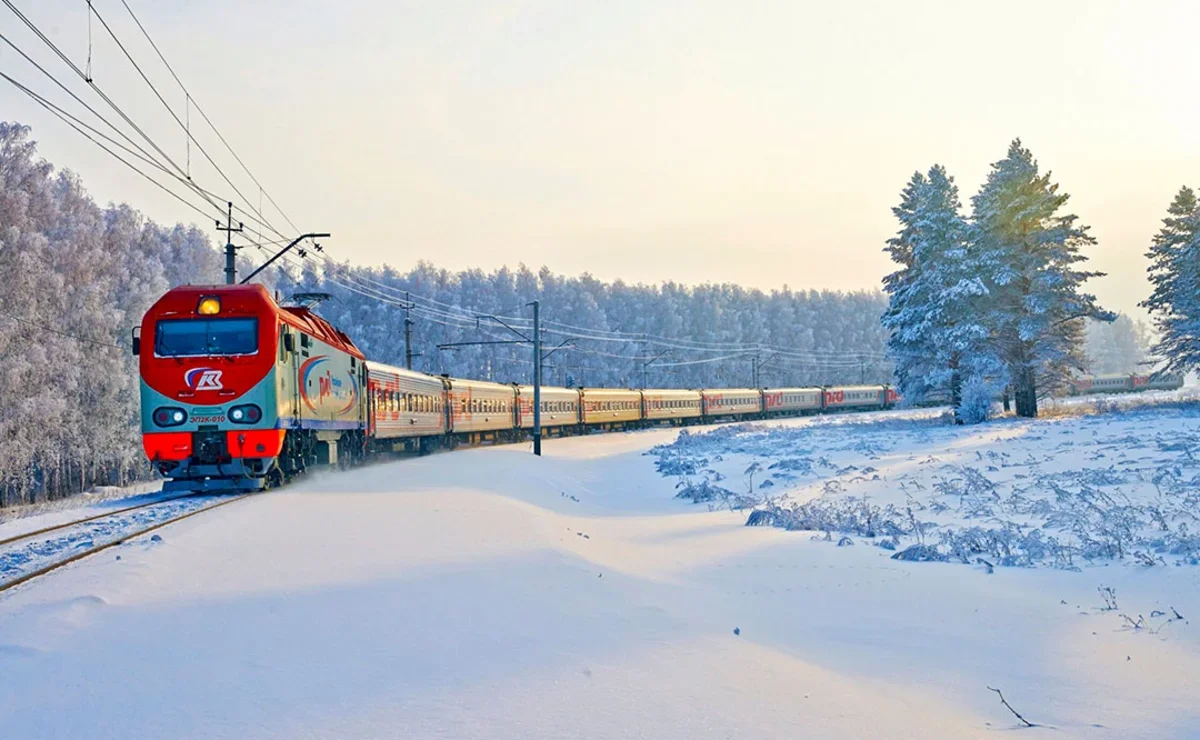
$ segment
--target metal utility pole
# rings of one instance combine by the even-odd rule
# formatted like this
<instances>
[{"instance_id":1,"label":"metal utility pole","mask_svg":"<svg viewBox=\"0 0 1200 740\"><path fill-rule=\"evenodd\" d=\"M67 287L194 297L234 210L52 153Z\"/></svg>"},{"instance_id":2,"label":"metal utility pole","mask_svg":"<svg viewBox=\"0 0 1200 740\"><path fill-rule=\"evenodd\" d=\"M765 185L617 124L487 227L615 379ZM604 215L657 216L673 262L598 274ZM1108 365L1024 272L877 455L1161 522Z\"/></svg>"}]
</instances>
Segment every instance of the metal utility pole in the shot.
<instances>
[{"instance_id":1,"label":"metal utility pole","mask_svg":"<svg viewBox=\"0 0 1200 740\"><path fill-rule=\"evenodd\" d=\"M411 304L409 291L406 291L404 328L405 332L405 353L406 369L412 370L412 359L413 357L411 345L411 328L413 324L410 315L412 304Z\"/></svg>"},{"instance_id":2,"label":"metal utility pole","mask_svg":"<svg viewBox=\"0 0 1200 740\"><path fill-rule=\"evenodd\" d=\"M330 237L329 233L308 233L298 237L282 249L240 281L242 285L246 283L272 264L304 239ZM232 245L227 245L227 281L230 285L234 282ZM320 245L315 245L316 251L322 251ZM238 228L234 231L241 231L241 223Z\"/></svg>"},{"instance_id":3,"label":"metal utility pole","mask_svg":"<svg viewBox=\"0 0 1200 740\"><path fill-rule=\"evenodd\" d=\"M243 232L243 223L239 222L237 228L232 228L232 202L227 202L228 214L225 227L217 219L216 224L217 230L227 232L227 242L225 246L225 283L231 285L236 283L236 248L232 243L232 234Z\"/></svg>"},{"instance_id":4,"label":"metal utility pole","mask_svg":"<svg viewBox=\"0 0 1200 740\"><path fill-rule=\"evenodd\" d=\"M513 327L495 315L477 315L476 320L488 319L501 325L520 338L519 340L485 340L447 343L438 345L438 349L454 349L465 346L523 344L533 344L533 432L534 454L540 456L542 435L541 418L541 393L543 361L559 350L572 345L574 340L567 339L543 356L541 349L540 318L539 314L540 302L536 300L525 305L533 307L533 327L532 338Z\"/></svg>"},{"instance_id":5,"label":"metal utility pole","mask_svg":"<svg viewBox=\"0 0 1200 740\"><path fill-rule=\"evenodd\" d=\"M539 311L541 301L535 300L530 303L533 309L533 351L534 373L534 392L533 451L536 456L541 456L542 429L541 424L541 402L542 362Z\"/></svg>"},{"instance_id":6,"label":"metal utility pole","mask_svg":"<svg viewBox=\"0 0 1200 740\"><path fill-rule=\"evenodd\" d=\"M763 367L769 364L774 360L778 353L767 353L767 356L764 360L761 355L761 351L756 351L752 357L752 380L754 388L760 388L762 380L761 377Z\"/></svg>"}]
</instances>

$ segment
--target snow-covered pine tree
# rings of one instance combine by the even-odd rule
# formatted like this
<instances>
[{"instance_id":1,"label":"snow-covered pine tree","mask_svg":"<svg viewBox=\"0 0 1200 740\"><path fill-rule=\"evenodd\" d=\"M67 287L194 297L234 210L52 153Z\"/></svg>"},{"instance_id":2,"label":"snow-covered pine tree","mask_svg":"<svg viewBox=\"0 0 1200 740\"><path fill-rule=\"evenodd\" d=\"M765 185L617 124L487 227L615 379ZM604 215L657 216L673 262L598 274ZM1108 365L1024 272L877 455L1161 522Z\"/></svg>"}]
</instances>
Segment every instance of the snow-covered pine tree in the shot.
<instances>
[{"instance_id":1,"label":"snow-covered pine tree","mask_svg":"<svg viewBox=\"0 0 1200 740\"><path fill-rule=\"evenodd\" d=\"M1081 291L1084 281L1104 273L1077 269L1086 259L1080 248L1096 243L1086 227L1078 224L1078 216L1059 213L1070 197L1050 181L1050 173L1041 174L1031 152L1014 139L1005 158L993 164L985 184L972 199L973 213L971 236L973 258L989 292L984 323L989 331L988 344L1007 368L1018 416L1037 416L1039 387L1044 392L1063 382L1070 369L1082 365L1082 323L1087 317L1110 322L1115 316L1101 308L1093 295Z\"/></svg>"},{"instance_id":2,"label":"snow-covered pine tree","mask_svg":"<svg viewBox=\"0 0 1200 740\"><path fill-rule=\"evenodd\" d=\"M1148 270L1153 289L1150 297L1139 305L1149 309L1160 338L1152 351L1165 362L1165 370L1183 372L1200 367L1200 270L1200 207L1193 189L1185 186L1179 190L1170 206L1162 228L1154 238L1147 256L1152 262Z\"/></svg>"},{"instance_id":3,"label":"snow-covered pine tree","mask_svg":"<svg viewBox=\"0 0 1200 740\"><path fill-rule=\"evenodd\" d=\"M903 227L888 243L886 251L902 268L884 278L885 291L889 294L889 304L881 323L889 333L888 350L894 361L900 392L912 403L936 394L947 394L955 409L961 401L962 375L960 366L975 354L979 343L988 333L975 321L975 307L987 291L980 280L970 273L966 225L963 219L957 186L941 165L933 166L927 176L915 172L902 194L901 204L892 210Z\"/></svg>"}]
</instances>

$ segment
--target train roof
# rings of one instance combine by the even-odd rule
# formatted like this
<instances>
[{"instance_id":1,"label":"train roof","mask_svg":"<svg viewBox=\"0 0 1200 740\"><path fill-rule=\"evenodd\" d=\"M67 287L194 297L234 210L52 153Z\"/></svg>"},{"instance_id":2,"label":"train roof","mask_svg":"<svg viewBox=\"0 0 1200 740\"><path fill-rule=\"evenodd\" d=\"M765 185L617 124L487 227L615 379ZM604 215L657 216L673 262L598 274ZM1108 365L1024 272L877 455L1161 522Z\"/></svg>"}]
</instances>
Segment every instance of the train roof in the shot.
<instances>
[{"instance_id":1,"label":"train roof","mask_svg":"<svg viewBox=\"0 0 1200 740\"><path fill-rule=\"evenodd\" d=\"M390 374L399 377L404 377L416 380L432 382L439 384L443 384L443 377L437 376L422 372L385 364L377 361L367 360L369 374L370 373Z\"/></svg>"},{"instance_id":2,"label":"train roof","mask_svg":"<svg viewBox=\"0 0 1200 740\"><path fill-rule=\"evenodd\" d=\"M469 388L467 387L488 388L494 390L504 390L508 392L515 392L515 385L509 384L499 383L492 381L479 380L441 376L449 383L452 390L458 387Z\"/></svg>"}]
</instances>

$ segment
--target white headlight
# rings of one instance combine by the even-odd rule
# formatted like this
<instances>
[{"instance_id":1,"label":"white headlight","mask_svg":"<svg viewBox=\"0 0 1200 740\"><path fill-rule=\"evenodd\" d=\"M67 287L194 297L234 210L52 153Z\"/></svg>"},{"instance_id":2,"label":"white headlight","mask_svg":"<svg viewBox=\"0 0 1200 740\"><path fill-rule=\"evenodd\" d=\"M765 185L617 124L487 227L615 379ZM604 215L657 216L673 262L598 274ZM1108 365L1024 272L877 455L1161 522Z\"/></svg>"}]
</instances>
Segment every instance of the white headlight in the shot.
<instances>
[{"instance_id":1,"label":"white headlight","mask_svg":"<svg viewBox=\"0 0 1200 740\"><path fill-rule=\"evenodd\" d=\"M236 408L231 411L230 416L232 420L239 421L244 417L244 412L241 408Z\"/></svg>"},{"instance_id":2,"label":"white headlight","mask_svg":"<svg viewBox=\"0 0 1200 740\"><path fill-rule=\"evenodd\" d=\"M176 423L182 423L185 418L184 412L180 410L175 410L172 415L172 420Z\"/></svg>"}]
</instances>

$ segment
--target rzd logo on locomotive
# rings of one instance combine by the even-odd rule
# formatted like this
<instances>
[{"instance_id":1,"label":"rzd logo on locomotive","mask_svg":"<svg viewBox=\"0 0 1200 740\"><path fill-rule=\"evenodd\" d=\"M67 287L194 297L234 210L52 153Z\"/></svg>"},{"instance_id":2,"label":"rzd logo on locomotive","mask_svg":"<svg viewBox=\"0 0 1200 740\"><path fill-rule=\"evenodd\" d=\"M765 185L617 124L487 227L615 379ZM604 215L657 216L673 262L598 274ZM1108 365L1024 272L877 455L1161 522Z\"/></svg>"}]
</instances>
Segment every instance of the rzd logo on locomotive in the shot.
<instances>
[{"instance_id":1,"label":"rzd logo on locomotive","mask_svg":"<svg viewBox=\"0 0 1200 740\"><path fill-rule=\"evenodd\" d=\"M223 388L221 380L223 372L219 370L207 368L194 368L186 372L184 377L185 383L188 387L196 391L213 390L219 390Z\"/></svg>"}]
</instances>

